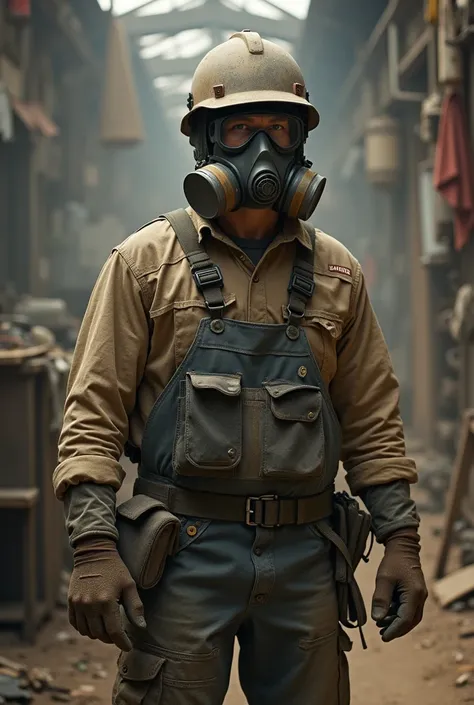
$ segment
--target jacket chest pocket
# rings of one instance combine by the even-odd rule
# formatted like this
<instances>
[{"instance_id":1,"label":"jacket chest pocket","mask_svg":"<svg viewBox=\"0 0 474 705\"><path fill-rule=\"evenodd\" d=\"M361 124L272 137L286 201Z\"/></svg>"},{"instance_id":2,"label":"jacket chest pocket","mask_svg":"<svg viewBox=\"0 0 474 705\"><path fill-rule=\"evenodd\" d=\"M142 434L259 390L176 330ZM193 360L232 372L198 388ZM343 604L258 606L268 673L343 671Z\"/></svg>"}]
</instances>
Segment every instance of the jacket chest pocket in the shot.
<instances>
[{"instance_id":1,"label":"jacket chest pocket","mask_svg":"<svg viewBox=\"0 0 474 705\"><path fill-rule=\"evenodd\" d=\"M181 388L178 404L178 422L175 439L173 458L173 468L178 475L205 477L232 476L242 458L242 421L241 376L232 374L212 374L188 372Z\"/></svg>"},{"instance_id":2,"label":"jacket chest pocket","mask_svg":"<svg viewBox=\"0 0 474 705\"><path fill-rule=\"evenodd\" d=\"M337 352L336 348L337 342L342 333L343 325L342 319L336 314L329 311L325 311L317 309L307 309L302 322L311 350L326 384L333 378L337 370ZM287 320L287 313L286 306L282 306L283 319Z\"/></svg>"},{"instance_id":3,"label":"jacket chest pocket","mask_svg":"<svg viewBox=\"0 0 474 705\"><path fill-rule=\"evenodd\" d=\"M271 382L264 384L266 396L266 405L263 422L262 457L261 472L263 476L291 480L317 479L322 475L324 467L324 452L325 440L323 418L323 397L319 387L282 382Z\"/></svg>"}]
</instances>

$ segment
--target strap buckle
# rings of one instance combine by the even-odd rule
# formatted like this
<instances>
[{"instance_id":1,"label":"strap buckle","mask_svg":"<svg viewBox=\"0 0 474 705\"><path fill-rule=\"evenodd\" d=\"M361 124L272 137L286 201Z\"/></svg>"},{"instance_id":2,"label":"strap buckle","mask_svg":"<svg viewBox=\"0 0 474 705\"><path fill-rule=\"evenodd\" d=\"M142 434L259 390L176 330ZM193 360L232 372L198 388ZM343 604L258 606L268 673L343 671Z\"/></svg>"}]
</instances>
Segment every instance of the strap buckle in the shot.
<instances>
[{"instance_id":1,"label":"strap buckle","mask_svg":"<svg viewBox=\"0 0 474 705\"><path fill-rule=\"evenodd\" d=\"M295 267L294 269L289 287L289 292L293 291L305 298L310 299L313 295L315 288L314 280L308 276L304 270Z\"/></svg>"},{"instance_id":2,"label":"strap buckle","mask_svg":"<svg viewBox=\"0 0 474 705\"><path fill-rule=\"evenodd\" d=\"M280 512L279 497L276 495L265 495L260 497L248 497L246 501L246 505L245 522L247 526L270 528L275 528L281 526L278 522ZM266 512L269 502L278 502L277 510L276 514L277 522L271 523L266 523Z\"/></svg>"},{"instance_id":3,"label":"strap buckle","mask_svg":"<svg viewBox=\"0 0 474 705\"><path fill-rule=\"evenodd\" d=\"M289 322L290 323L296 319L300 322L305 316L305 312L304 307L302 312L298 312L294 311L291 307L291 306L290 302L286 307L285 311L286 313L285 317Z\"/></svg>"},{"instance_id":4,"label":"strap buckle","mask_svg":"<svg viewBox=\"0 0 474 705\"><path fill-rule=\"evenodd\" d=\"M219 266L212 263L211 265L200 269L192 269L193 277L200 293L204 293L204 289L211 287L217 287L222 289L224 283L222 273Z\"/></svg>"}]
</instances>

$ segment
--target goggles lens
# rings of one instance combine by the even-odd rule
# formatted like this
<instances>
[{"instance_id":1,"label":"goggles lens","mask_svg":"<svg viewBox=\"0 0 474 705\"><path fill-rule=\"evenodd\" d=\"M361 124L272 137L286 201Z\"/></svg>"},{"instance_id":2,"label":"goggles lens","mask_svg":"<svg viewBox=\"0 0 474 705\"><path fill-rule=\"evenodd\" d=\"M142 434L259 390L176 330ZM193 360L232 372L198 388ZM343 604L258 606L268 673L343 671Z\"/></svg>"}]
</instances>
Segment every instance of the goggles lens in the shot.
<instances>
[{"instance_id":1,"label":"goggles lens","mask_svg":"<svg viewBox=\"0 0 474 705\"><path fill-rule=\"evenodd\" d=\"M243 147L254 137L257 132L264 131L279 149L286 150L295 149L303 140L303 122L294 116L284 114L274 115L253 115L243 114L229 117L222 120L218 134L218 139L223 147L230 149L238 149Z\"/></svg>"}]
</instances>

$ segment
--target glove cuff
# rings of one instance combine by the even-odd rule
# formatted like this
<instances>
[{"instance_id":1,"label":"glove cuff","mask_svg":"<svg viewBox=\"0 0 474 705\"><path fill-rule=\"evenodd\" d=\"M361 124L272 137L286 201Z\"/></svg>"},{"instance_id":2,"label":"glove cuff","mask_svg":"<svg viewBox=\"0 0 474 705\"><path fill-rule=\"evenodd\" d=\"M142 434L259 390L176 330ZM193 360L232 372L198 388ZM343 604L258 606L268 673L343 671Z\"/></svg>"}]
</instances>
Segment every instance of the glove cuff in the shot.
<instances>
[{"instance_id":1,"label":"glove cuff","mask_svg":"<svg viewBox=\"0 0 474 705\"><path fill-rule=\"evenodd\" d=\"M390 543L398 542L411 543L415 545L420 546L420 536L417 529L413 527L405 527L395 531L391 533L385 538L383 542L386 548Z\"/></svg>"},{"instance_id":2,"label":"glove cuff","mask_svg":"<svg viewBox=\"0 0 474 705\"><path fill-rule=\"evenodd\" d=\"M93 537L84 538L76 543L73 553L74 559L85 556L89 554L108 553L117 553L117 549L116 542L109 538L95 536Z\"/></svg>"}]
</instances>

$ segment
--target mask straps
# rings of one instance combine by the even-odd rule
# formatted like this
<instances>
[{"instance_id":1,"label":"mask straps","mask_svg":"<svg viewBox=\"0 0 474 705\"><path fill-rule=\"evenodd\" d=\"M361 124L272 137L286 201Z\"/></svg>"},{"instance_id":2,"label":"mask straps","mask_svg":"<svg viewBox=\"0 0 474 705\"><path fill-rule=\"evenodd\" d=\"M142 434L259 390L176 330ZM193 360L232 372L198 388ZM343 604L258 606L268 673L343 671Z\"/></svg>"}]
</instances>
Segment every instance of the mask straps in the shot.
<instances>
[{"instance_id":1,"label":"mask straps","mask_svg":"<svg viewBox=\"0 0 474 705\"><path fill-rule=\"evenodd\" d=\"M286 333L291 340L296 340L299 336L299 327L304 317L306 305L313 295L315 286L314 281L314 260L315 238L314 228L303 222L303 226L311 240L311 249L306 248L298 239L296 242L296 250L294 263L291 278L288 288L289 296L287 308L287 321L288 323Z\"/></svg>"},{"instance_id":2,"label":"mask straps","mask_svg":"<svg viewBox=\"0 0 474 705\"><path fill-rule=\"evenodd\" d=\"M225 305L222 291L224 282L220 268L210 260L205 249L199 241L196 229L188 213L183 209L179 209L161 216L170 223L189 263L194 280L199 291L202 295L212 319L222 318Z\"/></svg>"}]
</instances>

